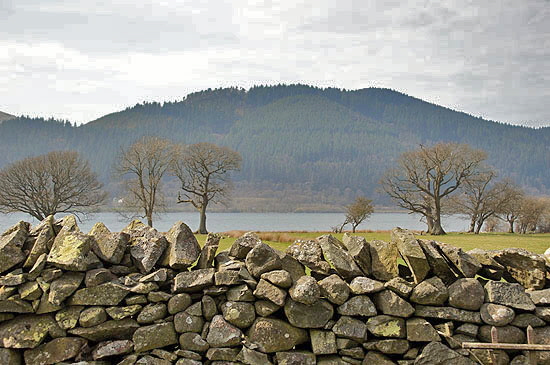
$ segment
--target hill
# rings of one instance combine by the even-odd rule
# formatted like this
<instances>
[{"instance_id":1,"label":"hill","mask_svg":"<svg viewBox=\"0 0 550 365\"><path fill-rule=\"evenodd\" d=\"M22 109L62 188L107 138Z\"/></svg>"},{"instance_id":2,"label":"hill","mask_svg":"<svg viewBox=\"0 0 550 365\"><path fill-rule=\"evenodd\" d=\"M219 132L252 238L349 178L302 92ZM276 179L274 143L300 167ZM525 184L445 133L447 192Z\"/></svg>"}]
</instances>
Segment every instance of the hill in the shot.
<instances>
[{"instance_id":1,"label":"hill","mask_svg":"<svg viewBox=\"0 0 550 365\"><path fill-rule=\"evenodd\" d=\"M456 141L487 150L490 162L504 176L509 176L532 191L540 193L550 193L550 127L535 129L489 121L426 102L392 90L375 88L356 90L322 89L304 85L256 86L248 90L233 88L207 90L191 94L176 102L138 104L122 111L106 115L85 125L76 127L67 122L19 117L0 124L0 166L23 157L57 149L76 149L86 156L112 191L116 193L116 186L110 182L110 167L121 146L127 145L144 135L157 135L185 143L207 141L229 146L239 151L243 157L243 169L235 177L237 192L242 198L235 199L235 210L322 210L334 204L346 204L359 194L371 195L379 203L388 203L384 196L377 194L377 183L381 175L403 151L439 141ZM177 186L168 182L174 193Z\"/></svg>"},{"instance_id":2,"label":"hill","mask_svg":"<svg viewBox=\"0 0 550 365\"><path fill-rule=\"evenodd\" d=\"M15 117L15 116L5 113L1 111L0 112L0 123L1 123L6 120L14 119Z\"/></svg>"}]
</instances>

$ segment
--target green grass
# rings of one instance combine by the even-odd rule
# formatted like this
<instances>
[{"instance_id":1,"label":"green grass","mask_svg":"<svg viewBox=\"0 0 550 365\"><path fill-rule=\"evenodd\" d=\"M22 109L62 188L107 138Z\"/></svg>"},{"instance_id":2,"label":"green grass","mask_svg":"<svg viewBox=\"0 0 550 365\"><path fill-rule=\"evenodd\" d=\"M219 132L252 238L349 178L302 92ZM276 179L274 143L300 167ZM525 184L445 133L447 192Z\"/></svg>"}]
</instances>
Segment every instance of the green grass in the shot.
<instances>
[{"instance_id":1,"label":"green grass","mask_svg":"<svg viewBox=\"0 0 550 365\"><path fill-rule=\"evenodd\" d=\"M542 253L550 247L550 234L528 234L490 233L482 233L477 235L465 233L450 233L443 236L419 235L418 238L435 240L441 242L447 243L462 248L467 251L475 248L479 248L488 250L515 247L522 248L535 253ZM367 241L376 240L390 241L390 231L381 231L379 232L360 232L356 234L365 237ZM313 239L328 232L285 232L285 236L289 236L293 239L303 239L301 240ZM264 240L264 242L279 250L285 250L292 242L281 242ZM219 251L224 250L229 248L236 238L224 236L220 242ZM206 235L197 235L200 245L204 243ZM341 240L343 234L338 234L330 233Z\"/></svg>"}]
</instances>

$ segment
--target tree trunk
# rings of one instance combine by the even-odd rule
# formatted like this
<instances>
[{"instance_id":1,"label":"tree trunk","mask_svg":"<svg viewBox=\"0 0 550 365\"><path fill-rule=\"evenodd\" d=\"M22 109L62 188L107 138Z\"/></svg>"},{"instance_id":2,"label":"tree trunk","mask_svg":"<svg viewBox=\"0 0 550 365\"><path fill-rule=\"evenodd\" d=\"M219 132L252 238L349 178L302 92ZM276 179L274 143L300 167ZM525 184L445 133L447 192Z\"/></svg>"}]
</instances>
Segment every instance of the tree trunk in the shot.
<instances>
[{"instance_id":1,"label":"tree trunk","mask_svg":"<svg viewBox=\"0 0 550 365\"><path fill-rule=\"evenodd\" d=\"M431 216L427 216L425 217L426 219L427 229L427 233L431 233L433 230L433 218Z\"/></svg>"},{"instance_id":2,"label":"tree trunk","mask_svg":"<svg viewBox=\"0 0 550 365\"><path fill-rule=\"evenodd\" d=\"M473 233L475 229L476 219L475 215L474 217L473 215L470 222L469 228L467 232L468 233Z\"/></svg>"},{"instance_id":3,"label":"tree trunk","mask_svg":"<svg viewBox=\"0 0 550 365\"><path fill-rule=\"evenodd\" d=\"M475 230L475 234L479 234L484 222L485 221L478 221L477 224L477 226Z\"/></svg>"},{"instance_id":4,"label":"tree trunk","mask_svg":"<svg viewBox=\"0 0 550 365\"><path fill-rule=\"evenodd\" d=\"M201 205L200 214L199 233L202 234L207 234L208 232L206 226L206 210L208 202L207 198L203 196L203 200Z\"/></svg>"},{"instance_id":5,"label":"tree trunk","mask_svg":"<svg viewBox=\"0 0 550 365\"><path fill-rule=\"evenodd\" d=\"M146 214L147 222L148 226L153 227L153 223L152 212L147 212Z\"/></svg>"},{"instance_id":6,"label":"tree trunk","mask_svg":"<svg viewBox=\"0 0 550 365\"><path fill-rule=\"evenodd\" d=\"M435 206L433 210L433 217L432 215L433 223L432 230L430 233L433 235L445 235L446 233L443 229L441 225L441 212L440 205L439 201L435 200Z\"/></svg>"},{"instance_id":7,"label":"tree trunk","mask_svg":"<svg viewBox=\"0 0 550 365\"><path fill-rule=\"evenodd\" d=\"M509 220L511 219L507 220L507 221L509 224L508 234L509 233L514 233L514 221L516 220Z\"/></svg>"},{"instance_id":8,"label":"tree trunk","mask_svg":"<svg viewBox=\"0 0 550 365\"><path fill-rule=\"evenodd\" d=\"M356 231L356 227L359 225L355 224L352 224L352 233L355 233Z\"/></svg>"}]
</instances>

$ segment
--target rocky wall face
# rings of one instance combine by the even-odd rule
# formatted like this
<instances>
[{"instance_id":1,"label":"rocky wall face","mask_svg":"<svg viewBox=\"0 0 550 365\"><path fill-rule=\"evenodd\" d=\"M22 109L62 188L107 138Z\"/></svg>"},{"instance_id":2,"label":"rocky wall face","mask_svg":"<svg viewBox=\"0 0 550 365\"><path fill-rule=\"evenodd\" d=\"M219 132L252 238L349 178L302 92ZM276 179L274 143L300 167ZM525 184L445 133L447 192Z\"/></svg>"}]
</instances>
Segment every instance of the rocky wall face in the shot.
<instances>
[{"instance_id":1,"label":"rocky wall face","mask_svg":"<svg viewBox=\"0 0 550 365\"><path fill-rule=\"evenodd\" d=\"M216 253L220 237L210 234L204 247L200 247L190 229L179 221L165 235L135 220L121 232L112 233L100 222L87 234L81 232L72 215L56 221L50 216L34 228L22 221L0 236L0 364L271 364L289 365L294 364L490 364L488 351L461 349L464 341L491 342L491 328L495 325L500 342L526 343L526 327L533 326L536 343L550 344L550 274L544 256L517 249L465 252L458 248L438 242L419 240L406 230L393 229L391 242L367 241L360 237L345 235L342 242L329 235L314 240L294 242L283 254L264 244L253 232L236 239L230 250ZM497 351L498 364L527 364L525 356L520 353ZM538 364L550 364L550 353L538 353Z\"/></svg>"}]
</instances>

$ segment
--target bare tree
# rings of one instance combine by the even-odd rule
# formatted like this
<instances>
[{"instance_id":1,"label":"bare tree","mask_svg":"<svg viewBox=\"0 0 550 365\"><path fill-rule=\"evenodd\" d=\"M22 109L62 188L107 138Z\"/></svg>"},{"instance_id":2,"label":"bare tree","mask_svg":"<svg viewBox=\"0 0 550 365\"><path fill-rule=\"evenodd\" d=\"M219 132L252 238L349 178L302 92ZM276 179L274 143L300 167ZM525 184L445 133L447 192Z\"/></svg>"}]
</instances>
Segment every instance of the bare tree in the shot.
<instances>
[{"instance_id":1,"label":"bare tree","mask_svg":"<svg viewBox=\"0 0 550 365\"><path fill-rule=\"evenodd\" d=\"M524 198L521 204L520 212L518 218L518 224L519 232L523 234L527 233L529 231L536 231L538 226L542 219L545 211L547 207L545 200L539 197L529 196Z\"/></svg>"},{"instance_id":2,"label":"bare tree","mask_svg":"<svg viewBox=\"0 0 550 365\"><path fill-rule=\"evenodd\" d=\"M352 231L354 234L358 225L359 225L373 213L374 209L372 204L372 200L366 198L361 196L356 198L354 202L346 207L346 217L341 229L339 231L341 232L343 228L346 224L352 224Z\"/></svg>"},{"instance_id":3,"label":"bare tree","mask_svg":"<svg viewBox=\"0 0 550 365\"><path fill-rule=\"evenodd\" d=\"M381 181L382 187L389 196L396 201L399 206L408 210L412 213L419 213L425 217L429 233L436 235L446 234L441 225L442 201L458 189L465 180L478 174L480 165L486 158L486 153L464 144L448 143L440 143L430 147L420 146L419 149L403 153L398 160L398 167L387 171Z\"/></svg>"},{"instance_id":4,"label":"bare tree","mask_svg":"<svg viewBox=\"0 0 550 365\"><path fill-rule=\"evenodd\" d=\"M143 137L132 145L122 150L113 168L122 181L123 189L126 194L123 201L125 207L134 211L143 212L149 226L153 226L153 215L164 207L164 196L162 190L162 179L172 164L174 156L174 145L168 140L156 137Z\"/></svg>"},{"instance_id":5,"label":"bare tree","mask_svg":"<svg viewBox=\"0 0 550 365\"><path fill-rule=\"evenodd\" d=\"M506 188L502 193L505 197L504 202L499 209L497 216L508 223L508 233L514 233L514 225L521 213L522 203L525 197L524 193L522 189L516 185L509 183Z\"/></svg>"},{"instance_id":6,"label":"bare tree","mask_svg":"<svg viewBox=\"0 0 550 365\"><path fill-rule=\"evenodd\" d=\"M512 181L506 180L494 183L494 178L497 176L495 171L487 167L477 174L465 180L460 189L461 193L450 198L450 212L466 215L470 218L470 224L468 232L478 234L487 219L496 215L506 207L510 198L509 190L513 185Z\"/></svg>"},{"instance_id":7,"label":"bare tree","mask_svg":"<svg viewBox=\"0 0 550 365\"><path fill-rule=\"evenodd\" d=\"M200 213L200 220L198 232L202 234L208 233L206 226L206 210L209 203L225 203L232 188L229 172L241 169L240 168L242 158L239 153L227 147L223 147L208 143L199 143L183 147L178 155L180 155L173 165L174 173L180 181L183 194L179 194L178 199L178 203L191 203Z\"/></svg>"},{"instance_id":8,"label":"bare tree","mask_svg":"<svg viewBox=\"0 0 550 365\"><path fill-rule=\"evenodd\" d=\"M73 213L77 215L85 214L89 210L96 208L104 202L106 194L102 189L102 184L97 180L97 176L91 169L87 161L81 158L76 151L56 151L43 155L24 159L11 164L0 171L0 211L5 212L24 212L42 221L47 216L59 213Z\"/></svg>"}]
</instances>

